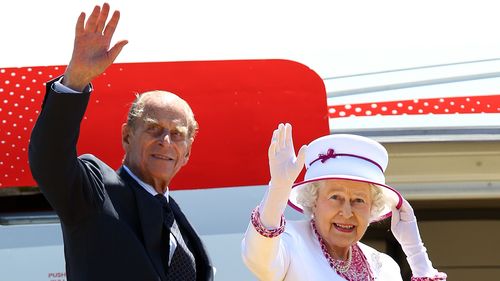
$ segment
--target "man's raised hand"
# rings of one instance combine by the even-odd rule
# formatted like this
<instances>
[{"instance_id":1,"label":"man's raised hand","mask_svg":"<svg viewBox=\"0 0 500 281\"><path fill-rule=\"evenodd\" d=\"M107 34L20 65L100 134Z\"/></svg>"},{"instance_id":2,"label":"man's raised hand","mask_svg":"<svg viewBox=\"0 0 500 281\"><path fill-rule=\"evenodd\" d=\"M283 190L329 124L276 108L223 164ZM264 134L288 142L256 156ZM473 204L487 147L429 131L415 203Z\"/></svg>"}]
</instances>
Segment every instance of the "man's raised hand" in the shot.
<instances>
[{"instance_id":1,"label":"man's raised hand","mask_svg":"<svg viewBox=\"0 0 500 281\"><path fill-rule=\"evenodd\" d=\"M65 72L62 84L76 91L81 91L96 77L104 72L114 61L128 41L124 40L117 42L114 46L110 48L110 44L114 33L119 21L120 15L119 11L115 11L107 24L106 23L110 9L110 4L104 3L102 7L96 5L85 23L86 14L82 12L77 20L73 53L71 60Z\"/></svg>"}]
</instances>

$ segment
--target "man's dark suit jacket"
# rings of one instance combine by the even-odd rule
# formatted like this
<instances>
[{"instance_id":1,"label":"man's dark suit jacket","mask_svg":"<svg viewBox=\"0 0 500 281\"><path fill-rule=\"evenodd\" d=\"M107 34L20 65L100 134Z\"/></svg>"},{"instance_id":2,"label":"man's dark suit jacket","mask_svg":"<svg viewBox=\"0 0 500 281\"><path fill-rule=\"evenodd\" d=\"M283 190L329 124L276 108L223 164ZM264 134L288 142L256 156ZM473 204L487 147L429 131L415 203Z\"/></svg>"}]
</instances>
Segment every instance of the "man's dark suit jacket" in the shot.
<instances>
[{"instance_id":1,"label":"man's dark suit jacket","mask_svg":"<svg viewBox=\"0 0 500 281\"><path fill-rule=\"evenodd\" d=\"M62 94L51 91L53 80L47 84L47 91L40 115L32 132L29 149L30 166L34 177L45 196L60 217L63 235L67 275L68 281L128 281L167 280L161 257L167 249L162 239L162 209L156 198L143 189L123 168L115 171L93 155L77 156L76 148L81 122L89 100L90 93L76 94ZM196 259L197 280L213 280L213 272L212 265L201 241L173 199L168 198L182 233L187 236Z\"/></svg>"}]
</instances>

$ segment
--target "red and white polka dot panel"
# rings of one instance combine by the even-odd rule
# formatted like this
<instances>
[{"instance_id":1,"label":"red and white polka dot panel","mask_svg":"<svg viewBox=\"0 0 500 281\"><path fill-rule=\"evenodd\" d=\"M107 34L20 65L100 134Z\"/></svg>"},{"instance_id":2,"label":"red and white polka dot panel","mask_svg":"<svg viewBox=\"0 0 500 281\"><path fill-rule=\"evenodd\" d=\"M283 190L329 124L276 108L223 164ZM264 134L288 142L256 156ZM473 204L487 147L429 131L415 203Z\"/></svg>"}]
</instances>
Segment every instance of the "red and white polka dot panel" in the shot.
<instances>
[{"instance_id":1,"label":"red and white polka dot panel","mask_svg":"<svg viewBox=\"0 0 500 281\"><path fill-rule=\"evenodd\" d=\"M17 185L25 176L30 176L30 172L28 168L28 161L27 152L30 133L33 126L39 113L45 90L45 81L51 80L57 75L61 73L61 66L53 66L51 67L4 68L0 68L0 188L4 185Z\"/></svg>"},{"instance_id":2,"label":"red and white polka dot panel","mask_svg":"<svg viewBox=\"0 0 500 281\"><path fill-rule=\"evenodd\" d=\"M266 163L269 136L279 122L287 121L294 124L296 143L307 143L318 136L328 134L329 128L325 118L327 107L323 82L319 76L306 66L295 62L280 60L243 60L239 61L211 61L115 63L93 81L94 90L82 122L77 150L77 154L92 153L115 169L120 166L123 158L120 126L126 119L128 107L138 93L158 89L169 91L180 95L189 102L201 127L188 165L177 174L171 186L173 190L209 187L242 186L265 184L268 179L268 169L261 163ZM63 73L65 66L47 66L43 67L0 68L0 188L26 186L35 186L28 163L28 147L30 134L40 112L45 92L45 83ZM288 102L286 106L277 107L285 95ZM224 152L225 157L214 157L214 152ZM227 132L231 132L231 138L227 137ZM305 115L297 115L299 111Z\"/></svg>"}]
</instances>

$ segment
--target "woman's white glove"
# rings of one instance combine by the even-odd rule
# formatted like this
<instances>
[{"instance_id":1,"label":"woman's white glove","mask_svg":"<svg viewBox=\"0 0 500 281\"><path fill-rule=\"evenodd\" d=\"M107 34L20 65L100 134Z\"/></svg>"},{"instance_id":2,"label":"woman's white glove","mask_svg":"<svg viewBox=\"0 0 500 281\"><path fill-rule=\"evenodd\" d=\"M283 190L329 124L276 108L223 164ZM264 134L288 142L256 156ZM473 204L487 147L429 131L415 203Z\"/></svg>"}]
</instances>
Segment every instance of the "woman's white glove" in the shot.
<instances>
[{"instance_id":1,"label":"woman's white glove","mask_svg":"<svg viewBox=\"0 0 500 281\"><path fill-rule=\"evenodd\" d=\"M415 215L411 206L404 198L400 210L394 209L392 211L391 229L394 236L401 246L406 256L414 277L419 277L434 276L438 271L434 269L431 262L428 257L426 249L424 246L420 236Z\"/></svg>"},{"instance_id":2,"label":"woman's white glove","mask_svg":"<svg viewBox=\"0 0 500 281\"><path fill-rule=\"evenodd\" d=\"M270 183L273 188L283 188L290 189L298 176L304 164L306 145L302 146L297 155L295 153L292 136L292 126L288 123L284 125L280 123L278 127L273 133L273 136L268 150L269 164L271 177L271 181Z\"/></svg>"},{"instance_id":3,"label":"woman's white glove","mask_svg":"<svg viewBox=\"0 0 500 281\"><path fill-rule=\"evenodd\" d=\"M278 128L273 133L272 139L268 150L269 164L271 178L266 196L260 206L261 222L267 227L278 227L283 213L287 203L292 186L302 169L304 165L306 148L307 146L303 144L296 157L293 143L292 132L292 125L288 124L279 124Z\"/></svg>"}]
</instances>

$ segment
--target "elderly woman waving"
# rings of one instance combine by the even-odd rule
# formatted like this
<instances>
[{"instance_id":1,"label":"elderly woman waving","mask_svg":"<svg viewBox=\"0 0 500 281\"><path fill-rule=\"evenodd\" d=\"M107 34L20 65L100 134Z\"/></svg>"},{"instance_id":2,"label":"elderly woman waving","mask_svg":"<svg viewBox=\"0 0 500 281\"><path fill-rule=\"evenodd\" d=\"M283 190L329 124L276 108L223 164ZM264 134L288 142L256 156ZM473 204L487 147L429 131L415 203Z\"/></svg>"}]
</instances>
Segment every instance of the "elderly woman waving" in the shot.
<instances>
[{"instance_id":1,"label":"elderly woman waving","mask_svg":"<svg viewBox=\"0 0 500 281\"><path fill-rule=\"evenodd\" d=\"M421 239L413 211L409 204L396 190L385 184L384 172L388 162L388 156L384 147L371 139L353 135L331 135L320 138L301 148L296 157L292 139L292 129L290 124L280 124L274 132L269 149L269 163L271 175L269 187L261 204L252 211L251 220L242 243L242 253L245 264L260 280L320 281L325 280L382 280L386 281L402 280L399 267L391 257L359 242L371 222L384 219L392 215L391 229L406 255L413 274L412 280L446 280L446 275L433 268ZM285 222L283 213L288 201L291 206L307 215L310 220ZM305 162L307 169L304 182L293 185Z\"/></svg>"}]
</instances>

